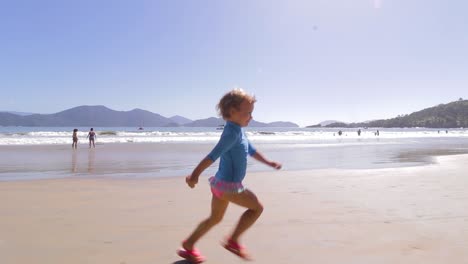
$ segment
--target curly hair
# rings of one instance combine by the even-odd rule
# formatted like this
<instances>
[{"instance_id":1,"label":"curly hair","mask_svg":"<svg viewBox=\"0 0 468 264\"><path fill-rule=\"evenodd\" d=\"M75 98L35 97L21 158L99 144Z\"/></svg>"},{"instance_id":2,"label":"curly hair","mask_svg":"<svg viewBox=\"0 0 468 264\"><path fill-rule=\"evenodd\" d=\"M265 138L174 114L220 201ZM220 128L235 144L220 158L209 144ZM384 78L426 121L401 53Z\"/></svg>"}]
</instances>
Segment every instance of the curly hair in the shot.
<instances>
[{"instance_id":1,"label":"curly hair","mask_svg":"<svg viewBox=\"0 0 468 264\"><path fill-rule=\"evenodd\" d=\"M243 89L239 88L230 91L223 96L219 102L216 107L218 112L220 116L224 119L230 118L230 110L234 108L238 110L240 106L243 101L246 100L250 103L254 103L257 101L256 100L255 96L247 94Z\"/></svg>"}]
</instances>

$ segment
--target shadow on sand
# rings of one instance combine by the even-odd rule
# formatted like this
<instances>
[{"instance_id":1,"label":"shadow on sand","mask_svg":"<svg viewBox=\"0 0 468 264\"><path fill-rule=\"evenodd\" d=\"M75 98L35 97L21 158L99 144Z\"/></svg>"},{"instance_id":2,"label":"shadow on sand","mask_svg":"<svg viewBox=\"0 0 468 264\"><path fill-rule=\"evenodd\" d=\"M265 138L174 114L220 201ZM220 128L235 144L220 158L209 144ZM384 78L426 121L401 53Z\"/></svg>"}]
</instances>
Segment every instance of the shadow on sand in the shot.
<instances>
[{"instance_id":1,"label":"shadow on sand","mask_svg":"<svg viewBox=\"0 0 468 264\"><path fill-rule=\"evenodd\" d=\"M190 262L187 260L180 260L172 263L173 264L192 264L192 262Z\"/></svg>"}]
</instances>

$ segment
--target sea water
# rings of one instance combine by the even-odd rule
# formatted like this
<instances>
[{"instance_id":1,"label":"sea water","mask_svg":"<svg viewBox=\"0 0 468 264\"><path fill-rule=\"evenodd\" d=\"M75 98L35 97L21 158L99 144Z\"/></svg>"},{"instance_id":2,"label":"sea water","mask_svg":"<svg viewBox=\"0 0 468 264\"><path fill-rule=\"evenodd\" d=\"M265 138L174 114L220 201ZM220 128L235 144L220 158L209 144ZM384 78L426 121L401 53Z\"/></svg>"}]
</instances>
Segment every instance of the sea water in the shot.
<instances>
[{"instance_id":1,"label":"sea water","mask_svg":"<svg viewBox=\"0 0 468 264\"><path fill-rule=\"evenodd\" d=\"M396 142L402 139L430 139L451 138L468 139L468 129L448 129L406 128L395 128L391 129L383 128L362 129L359 136L356 129L322 128L254 128L246 127L247 135L251 141L264 143L279 144L289 143L294 144L304 144L321 146L325 145L360 145L379 140L388 143ZM140 131L136 128L120 127L105 127L103 128L94 128L98 138L97 142L102 144L111 143L150 143L173 142L185 143L204 142L217 142L222 131L218 128L204 127L191 128L187 127L163 128L146 128ZM71 144L73 127L0 127L0 145L37 145L60 144ZM85 143L89 128L78 127L78 136L81 140L80 143ZM375 135L378 129L380 135ZM341 129L342 135L337 134Z\"/></svg>"},{"instance_id":2,"label":"sea water","mask_svg":"<svg viewBox=\"0 0 468 264\"><path fill-rule=\"evenodd\" d=\"M73 127L0 127L0 180L30 179L78 176L129 177L157 177L180 176L190 173L199 161L206 156L219 139L222 131L217 128L145 128L141 130L134 128L117 127L111 128L93 128L97 132L96 149L88 149L88 142L86 138L89 128L79 127L79 141L78 150L71 149ZM366 169L424 165L434 162L433 156L468 153L468 131L464 129L436 129L418 128L396 129L377 128L361 129L361 135L357 134L357 129L322 128L256 128L246 127L248 139L268 158L281 162L285 170L302 170L336 168L341 169ZM253 159L249 159L248 171L263 171L271 169ZM215 174L216 164L204 173ZM341 129L342 135L338 133Z\"/></svg>"}]
</instances>

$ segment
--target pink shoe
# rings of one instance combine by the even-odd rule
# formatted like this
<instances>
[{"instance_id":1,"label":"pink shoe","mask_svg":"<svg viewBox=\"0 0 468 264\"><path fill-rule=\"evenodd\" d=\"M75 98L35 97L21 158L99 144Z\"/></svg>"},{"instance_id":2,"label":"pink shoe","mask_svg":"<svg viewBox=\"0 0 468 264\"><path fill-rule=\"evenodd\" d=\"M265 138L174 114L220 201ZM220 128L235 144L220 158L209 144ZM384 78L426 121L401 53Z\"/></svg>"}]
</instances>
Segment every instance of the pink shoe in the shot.
<instances>
[{"instance_id":1,"label":"pink shoe","mask_svg":"<svg viewBox=\"0 0 468 264\"><path fill-rule=\"evenodd\" d=\"M187 250L183 248L177 250L177 254L181 257L192 263L198 264L203 262L206 260L204 256L202 256L198 250L194 248L193 250Z\"/></svg>"},{"instance_id":2,"label":"pink shoe","mask_svg":"<svg viewBox=\"0 0 468 264\"><path fill-rule=\"evenodd\" d=\"M226 240L228 241L222 243L223 247L229 251L243 259L248 261L253 260L247 252L245 247L230 239Z\"/></svg>"}]
</instances>

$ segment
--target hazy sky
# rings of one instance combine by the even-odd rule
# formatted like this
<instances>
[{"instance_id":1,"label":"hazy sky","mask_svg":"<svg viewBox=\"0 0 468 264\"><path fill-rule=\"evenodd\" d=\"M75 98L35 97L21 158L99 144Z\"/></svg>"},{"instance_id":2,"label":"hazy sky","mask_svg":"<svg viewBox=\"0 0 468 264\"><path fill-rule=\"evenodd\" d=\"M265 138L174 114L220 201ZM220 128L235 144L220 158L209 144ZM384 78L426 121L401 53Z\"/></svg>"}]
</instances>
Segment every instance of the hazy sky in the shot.
<instances>
[{"instance_id":1,"label":"hazy sky","mask_svg":"<svg viewBox=\"0 0 468 264\"><path fill-rule=\"evenodd\" d=\"M254 117L258 121L292 121L302 125L310 125L329 119L351 122L393 117L436 105L468 97L468 0L303 0L299 1L251 0L166 0L88 0L73 1L61 0L0 1L0 110L46 113L53 113L81 105L103 105L116 110L144 109L169 117L177 114L193 119L205 118L216 115L215 106L221 96L232 88L241 87L258 97Z\"/></svg>"}]
</instances>

